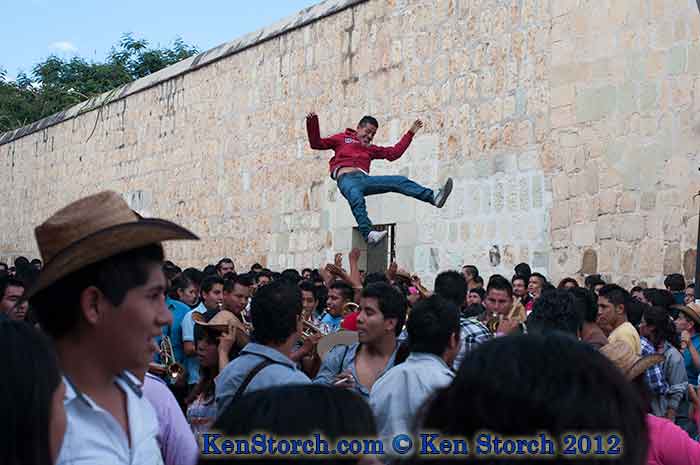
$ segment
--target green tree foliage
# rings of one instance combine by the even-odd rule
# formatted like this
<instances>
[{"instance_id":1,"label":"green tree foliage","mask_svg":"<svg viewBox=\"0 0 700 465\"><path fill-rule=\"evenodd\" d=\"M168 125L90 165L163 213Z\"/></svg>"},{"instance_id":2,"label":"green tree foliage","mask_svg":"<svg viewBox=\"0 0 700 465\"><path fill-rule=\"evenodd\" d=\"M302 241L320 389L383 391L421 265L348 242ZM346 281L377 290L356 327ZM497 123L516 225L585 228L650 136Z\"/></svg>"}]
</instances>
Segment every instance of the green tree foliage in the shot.
<instances>
[{"instance_id":1,"label":"green tree foliage","mask_svg":"<svg viewBox=\"0 0 700 465\"><path fill-rule=\"evenodd\" d=\"M116 47L112 47L105 62L89 62L79 57L63 59L53 55L33 67L31 77L21 73L13 82L6 79L6 71L0 68L0 132L11 130L25 125L65 109L80 102L157 71L193 55L198 52L196 47L185 43L178 37L170 47L151 48L146 40L134 38L132 34L124 34Z\"/></svg>"}]
</instances>

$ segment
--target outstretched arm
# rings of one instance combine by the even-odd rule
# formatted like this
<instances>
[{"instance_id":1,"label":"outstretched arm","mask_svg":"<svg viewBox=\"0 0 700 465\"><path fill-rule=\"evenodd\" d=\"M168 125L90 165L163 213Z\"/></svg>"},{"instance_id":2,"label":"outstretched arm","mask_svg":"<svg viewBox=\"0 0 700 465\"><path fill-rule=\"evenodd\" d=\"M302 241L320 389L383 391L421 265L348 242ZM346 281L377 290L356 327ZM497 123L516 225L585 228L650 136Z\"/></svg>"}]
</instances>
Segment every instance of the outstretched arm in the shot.
<instances>
[{"instance_id":1,"label":"outstretched arm","mask_svg":"<svg viewBox=\"0 0 700 465\"><path fill-rule=\"evenodd\" d=\"M372 146L372 152L371 154L373 159L386 159L390 161L393 161L401 157L410 144L414 136L423 126L423 122L420 120L415 120L411 127L397 144L392 147L388 147Z\"/></svg>"},{"instance_id":2,"label":"outstretched arm","mask_svg":"<svg viewBox=\"0 0 700 465\"><path fill-rule=\"evenodd\" d=\"M311 149L324 150L333 149L336 145L336 141L331 138L321 138L320 133L318 117L315 113L311 112L306 116L307 133Z\"/></svg>"}]
</instances>

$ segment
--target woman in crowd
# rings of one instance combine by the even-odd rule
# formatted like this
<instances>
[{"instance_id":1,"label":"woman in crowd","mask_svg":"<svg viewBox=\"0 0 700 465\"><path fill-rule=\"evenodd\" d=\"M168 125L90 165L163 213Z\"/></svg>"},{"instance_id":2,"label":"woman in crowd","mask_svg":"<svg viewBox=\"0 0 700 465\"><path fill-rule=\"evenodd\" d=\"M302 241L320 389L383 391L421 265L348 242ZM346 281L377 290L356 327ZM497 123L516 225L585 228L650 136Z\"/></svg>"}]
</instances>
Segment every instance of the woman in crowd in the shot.
<instances>
[{"instance_id":1,"label":"woman in crowd","mask_svg":"<svg viewBox=\"0 0 700 465\"><path fill-rule=\"evenodd\" d=\"M683 357L674 345L678 339L675 327L666 310L660 307L648 307L644 311L639 327L640 335L648 339L657 351L664 355L663 372L670 390L663 394L654 393L651 398L651 412L657 416L674 419L680 403L684 396L688 384L688 380Z\"/></svg>"},{"instance_id":2,"label":"woman in crowd","mask_svg":"<svg viewBox=\"0 0 700 465\"><path fill-rule=\"evenodd\" d=\"M558 334L551 334L546 336L522 335L497 338L479 346L465 358L452 384L438 392L432 400L427 402L418 418L418 430L431 431L452 437L471 438L484 430L502 436L534 437L545 431L556 441L572 432L617 432L624 447L624 453L618 456L608 455L604 458L594 455L577 457L576 464L600 463L638 465L644 463L647 445L645 416L637 395L616 368L602 355L587 345ZM521 464L536 463L559 463L550 456L519 457L509 460L500 457L489 462L488 458L473 455L449 461L462 464L505 463ZM418 457L414 463L445 463L445 458ZM556 450L564 450L563 443Z\"/></svg>"},{"instance_id":3,"label":"woman in crowd","mask_svg":"<svg viewBox=\"0 0 700 465\"><path fill-rule=\"evenodd\" d=\"M56 463L67 426L67 420L63 402L65 390L58 367L56 356L47 339L30 325L19 321L2 321L0 327L0 369L7 379L0 383L0 398L3 404L0 410L1 426L0 437L0 461L7 465L32 465Z\"/></svg>"},{"instance_id":4,"label":"woman in crowd","mask_svg":"<svg viewBox=\"0 0 700 465\"><path fill-rule=\"evenodd\" d=\"M187 410L187 419L196 437L204 433L209 432L216 416L215 391L215 379L223 367L237 355L238 350L235 344L235 340L237 329L233 322L235 317L232 313L222 309L208 322L195 322L202 328L201 335L197 341L197 353L200 369L200 379L186 400ZM220 330L224 327L228 328L225 333Z\"/></svg>"},{"instance_id":5,"label":"woman in crowd","mask_svg":"<svg viewBox=\"0 0 700 465\"><path fill-rule=\"evenodd\" d=\"M227 436L238 437L249 437L255 433L264 432L275 438L288 437L313 439L313 433L319 433L331 443L342 438L375 438L377 433L374 417L368 404L359 396L352 391L320 385L288 385L253 392L245 395L227 408L214 424L214 429ZM319 457L248 456L243 458L232 455L224 458L215 456L209 457L202 455L199 464L219 464L223 465L248 462L293 465L357 463L363 465L380 464L374 456L366 456L359 459L355 456L328 456L319 461Z\"/></svg>"},{"instance_id":6,"label":"woman in crowd","mask_svg":"<svg viewBox=\"0 0 700 465\"><path fill-rule=\"evenodd\" d=\"M634 353L631 347L623 342L619 341L604 346L600 351L616 365L634 389L641 401L641 405L647 411L646 422L648 430L648 450L646 464L651 465L700 465L700 443L692 440L683 430L668 419L658 417L649 413L651 402L644 373L649 367L664 361L664 357L659 354L643 357ZM625 449L629 451L629 446L625 443Z\"/></svg>"}]
</instances>

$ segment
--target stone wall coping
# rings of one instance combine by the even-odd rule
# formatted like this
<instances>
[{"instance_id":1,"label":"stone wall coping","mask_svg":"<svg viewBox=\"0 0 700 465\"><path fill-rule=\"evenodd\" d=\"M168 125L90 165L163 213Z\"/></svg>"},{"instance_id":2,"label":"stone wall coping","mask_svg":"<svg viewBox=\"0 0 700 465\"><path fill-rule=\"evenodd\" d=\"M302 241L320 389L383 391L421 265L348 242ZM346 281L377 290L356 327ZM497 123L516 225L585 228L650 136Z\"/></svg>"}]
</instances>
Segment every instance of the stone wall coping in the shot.
<instances>
[{"instance_id":1,"label":"stone wall coping","mask_svg":"<svg viewBox=\"0 0 700 465\"><path fill-rule=\"evenodd\" d=\"M290 16L268 26L181 61L159 71L89 99L52 115L46 117L28 125L0 134L0 145L6 144L15 140L55 125L142 91L149 89L163 82L173 79L287 33L369 0L326 0L300 11L294 15Z\"/></svg>"}]
</instances>

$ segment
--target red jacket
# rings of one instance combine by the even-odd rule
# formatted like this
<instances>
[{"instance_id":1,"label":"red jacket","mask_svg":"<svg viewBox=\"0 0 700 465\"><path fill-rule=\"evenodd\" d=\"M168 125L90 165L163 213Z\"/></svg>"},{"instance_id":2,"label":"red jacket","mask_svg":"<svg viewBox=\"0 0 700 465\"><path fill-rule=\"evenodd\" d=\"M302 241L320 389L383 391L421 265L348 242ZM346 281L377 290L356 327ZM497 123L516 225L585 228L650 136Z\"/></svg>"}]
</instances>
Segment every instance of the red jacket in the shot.
<instances>
[{"instance_id":1,"label":"red jacket","mask_svg":"<svg viewBox=\"0 0 700 465\"><path fill-rule=\"evenodd\" d=\"M351 167L360 168L369 174L371 161L375 159L385 159L393 161L401 157L412 141L413 133L408 131L394 147L382 147L374 145L364 145L358 138L355 130L347 128L344 133L340 133L327 138L321 138L320 135L318 118L315 116L306 120L308 137L312 149L321 150L334 150L335 154L329 161L331 177L336 169L343 167Z\"/></svg>"}]
</instances>

